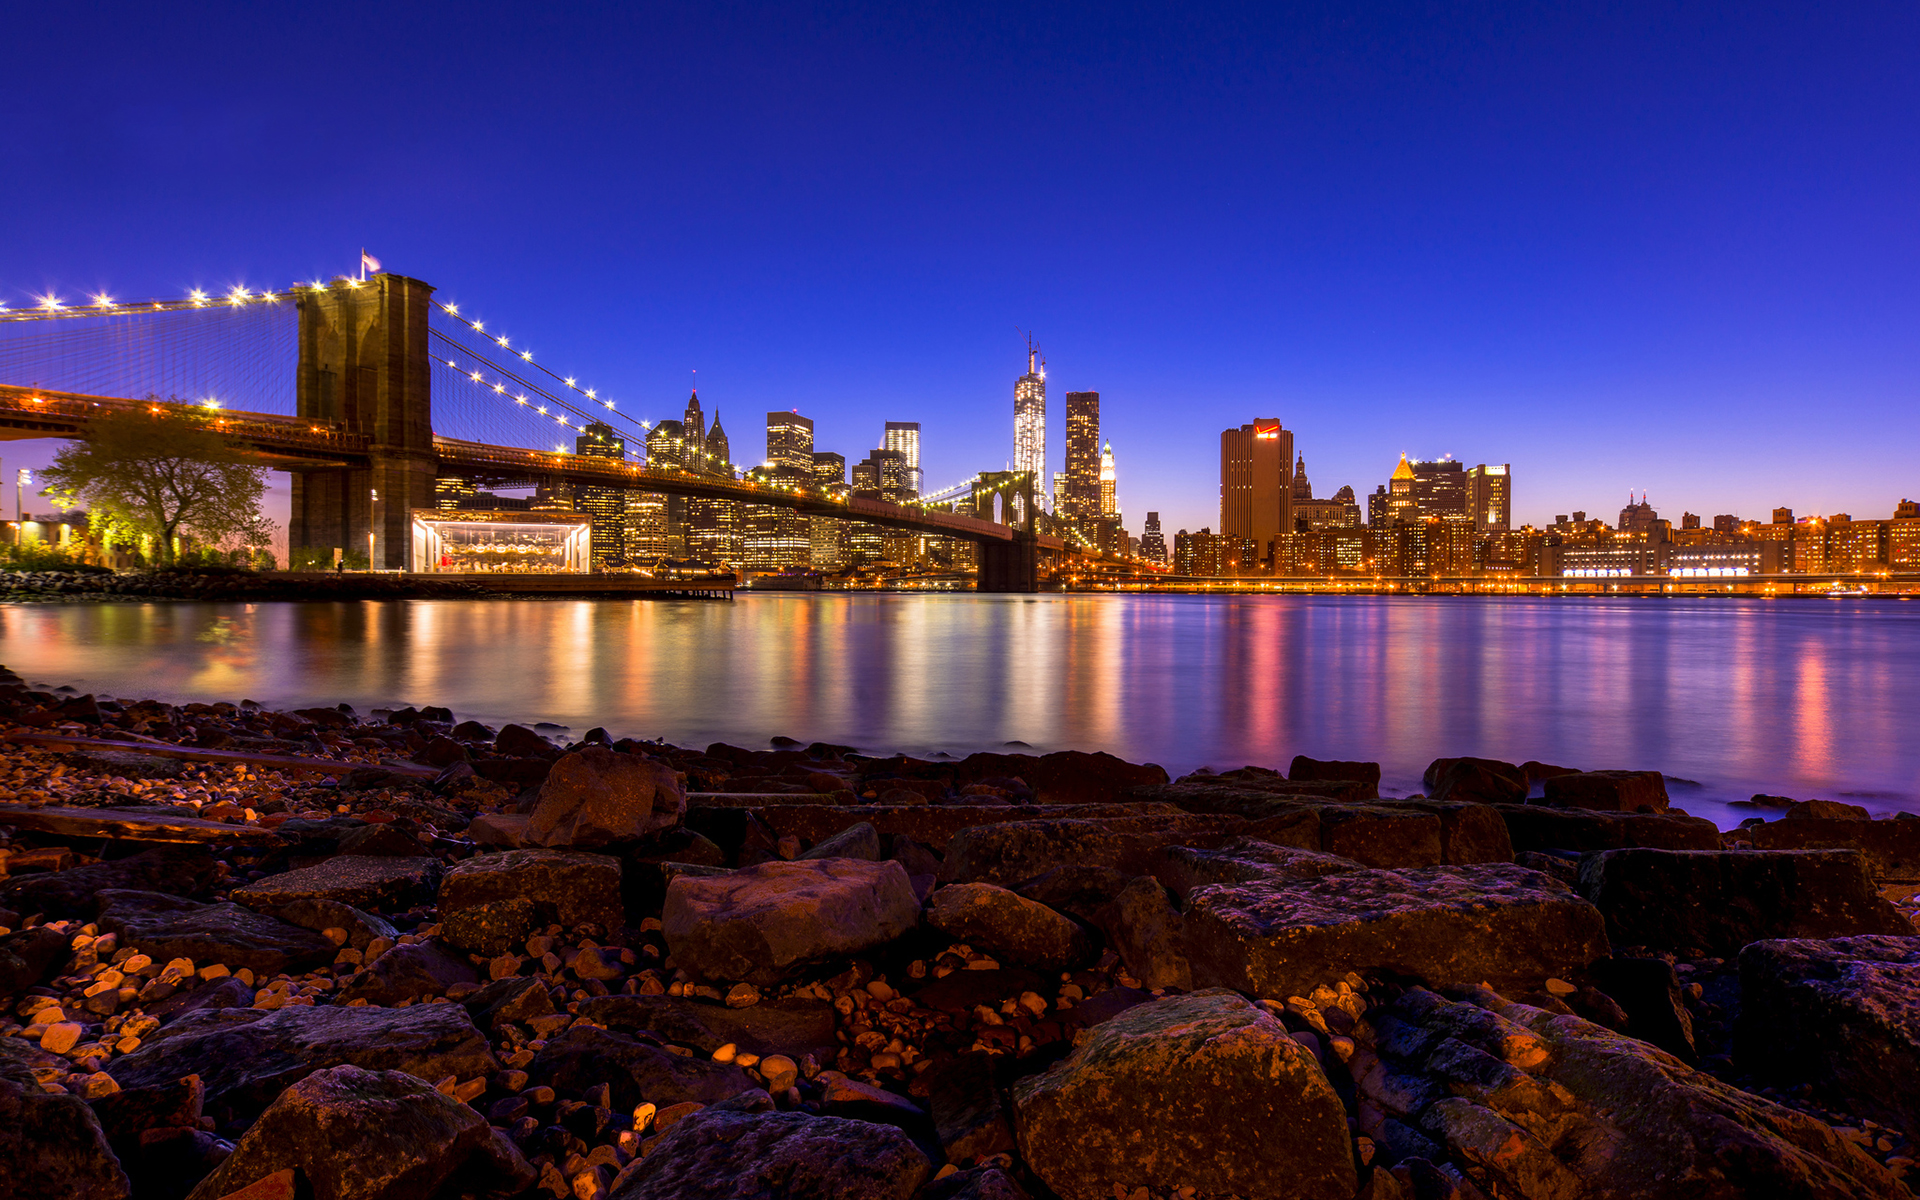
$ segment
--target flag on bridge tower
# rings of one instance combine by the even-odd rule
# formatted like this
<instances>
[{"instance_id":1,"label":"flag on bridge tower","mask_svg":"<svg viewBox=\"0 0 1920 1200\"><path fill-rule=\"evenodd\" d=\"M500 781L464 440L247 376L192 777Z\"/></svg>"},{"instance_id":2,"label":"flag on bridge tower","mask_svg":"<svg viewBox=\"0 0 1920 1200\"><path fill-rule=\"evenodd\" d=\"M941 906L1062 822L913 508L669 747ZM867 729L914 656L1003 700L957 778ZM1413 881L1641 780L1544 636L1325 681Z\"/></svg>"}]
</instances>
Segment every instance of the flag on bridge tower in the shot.
<instances>
[{"instance_id":1,"label":"flag on bridge tower","mask_svg":"<svg viewBox=\"0 0 1920 1200\"><path fill-rule=\"evenodd\" d=\"M380 261L367 253L363 248L361 255L361 276L364 281L368 272L378 273L382 267Z\"/></svg>"}]
</instances>

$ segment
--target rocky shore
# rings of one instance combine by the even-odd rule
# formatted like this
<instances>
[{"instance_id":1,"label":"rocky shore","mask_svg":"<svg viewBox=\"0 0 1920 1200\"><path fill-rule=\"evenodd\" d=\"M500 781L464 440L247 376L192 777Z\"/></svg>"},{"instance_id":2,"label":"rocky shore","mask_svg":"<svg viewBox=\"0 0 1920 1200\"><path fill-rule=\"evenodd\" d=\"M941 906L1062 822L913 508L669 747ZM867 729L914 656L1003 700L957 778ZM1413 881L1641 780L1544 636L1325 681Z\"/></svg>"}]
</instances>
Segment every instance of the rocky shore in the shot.
<instances>
[{"instance_id":1,"label":"rocky shore","mask_svg":"<svg viewBox=\"0 0 1920 1200\"><path fill-rule=\"evenodd\" d=\"M87 603L163 600L216 601L298 601L484 598L492 594L472 584L362 573L346 574L314 572L262 574L245 569L195 569L112 572L99 569L52 571L11 571L0 573L0 602Z\"/></svg>"},{"instance_id":2,"label":"rocky shore","mask_svg":"<svg viewBox=\"0 0 1920 1200\"><path fill-rule=\"evenodd\" d=\"M1103 755L1000 753L939 760L868 756L828 744L687 748L542 727L489 728L437 707L356 713L344 705L287 711L37 692L0 670L0 1196L378 1200L425 1197L1191 1200L1555 1200L1906 1197L1920 1121L1920 824L1821 800L1755 799L1766 818L1727 834L1672 807L1659 774L1439 759L1415 799L1379 799L1377 765L1308 760L1183 776Z\"/></svg>"}]
</instances>

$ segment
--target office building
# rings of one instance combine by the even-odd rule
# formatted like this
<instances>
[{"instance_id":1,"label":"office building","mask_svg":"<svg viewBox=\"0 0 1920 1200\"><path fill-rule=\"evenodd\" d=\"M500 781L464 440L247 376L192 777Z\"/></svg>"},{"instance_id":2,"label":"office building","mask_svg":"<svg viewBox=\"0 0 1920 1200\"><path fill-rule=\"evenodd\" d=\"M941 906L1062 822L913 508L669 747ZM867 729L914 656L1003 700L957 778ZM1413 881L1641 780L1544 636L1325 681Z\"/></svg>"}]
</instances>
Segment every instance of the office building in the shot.
<instances>
[{"instance_id":1,"label":"office building","mask_svg":"<svg viewBox=\"0 0 1920 1200\"><path fill-rule=\"evenodd\" d=\"M1064 478L1060 500L1056 504L1056 516L1062 516L1071 527L1099 512L1100 430L1100 392L1067 392L1065 398L1066 428Z\"/></svg>"},{"instance_id":2,"label":"office building","mask_svg":"<svg viewBox=\"0 0 1920 1200\"><path fill-rule=\"evenodd\" d=\"M1167 561L1167 549L1158 511L1149 511L1146 516L1143 532L1139 540L1139 556L1151 562L1164 565Z\"/></svg>"},{"instance_id":3,"label":"office building","mask_svg":"<svg viewBox=\"0 0 1920 1200\"><path fill-rule=\"evenodd\" d=\"M745 518L743 507L738 501L702 498L689 501L689 556L711 564L737 564L743 561L743 537ZM696 445L690 432L683 435L695 457L690 468L702 474L731 480L733 476L729 441L717 410L712 425ZM697 395L689 409L690 418L699 418Z\"/></svg>"},{"instance_id":4,"label":"office building","mask_svg":"<svg viewBox=\"0 0 1920 1200\"><path fill-rule=\"evenodd\" d=\"M1385 530L1391 523L1390 498L1386 484L1377 486L1375 491L1368 496L1367 527L1374 530Z\"/></svg>"},{"instance_id":5,"label":"office building","mask_svg":"<svg viewBox=\"0 0 1920 1200\"><path fill-rule=\"evenodd\" d=\"M1412 462L1413 480L1411 491L1414 500L1416 519L1438 518L1442 520L1472 523L1467 486L1467 477L1464 465L1448 458Z\"/></svg>"},{"instance_id":6,"label":"office building","mask_svg":"<svg viewBox=\"0 0 1920 1200\"><path fill-rule=\"evenodd\" d=\"M921 466L921 428L918 422L889 422L885 426L883 445L885 449L898 452L903 456L907 474L906 485L909 497L917 497L922 494L924 481Z\"/></svg>"},{"instance_id":7,"label":"office building","mask_svg":"<svg viewBox=\"0 0 1920 1200\"><path fill-rule=\"evenodd\" d=\"M640 522L645 530L642 557L680 559L687 558L688 498L657 493L643 493L641 499L642 511ZM687 460L683 425L678 421L664 420L650 430L646 440L647 464L650 470L686 470Z\"/></svg>"},{"instance_id":8,"label":"office building","mask_svg":"<svg viewBox=\"0 0 1920 1200\"><path fill-rule=\"evenodd\" d=\"M1032 495L1036 506L1044 505L1051 498L1052 488L1048 468L1046 437L1046 399L1045 360L1029 337L1027 372L1015 382L1015 437L1013 469L1030 473L1033 481ZM1033 514L1021 513L1016 518L1030 529L1035 527L1029 523Z\"/></svg>"},{"instance_id":9,"label":"office building","mask_svg":"<svg viewBox=\"0 0 1920 1200\"><path fill-rule=\"evenodd\" d=\"M589 559L593 570L598 571L626 564L628 553L626 545L628 488L583 483L574 487L574 510L589 516L591 523ZM624 440L606 423L594 422L585 426L576 441L576 454L583 456L624 461L626 453Z\"/></svg>"},{"instance_id":10,"label":"office building","mask_svg":"<svg viewBox=\"0 0 1920 1200\"><path fill-rule=\"evenodd\" d=\"M822 516L810 517L811 564L817 569L835 571L851 566L848 544L848 533L852 523L842 518ZM843 499L850 495L845 457L839 453L815 451L812 456L812 477L814 486L835 499Z\"/></svg>"},{"instance_id":11,"label":"office building","mask_svg":"<svg viewBox=\"0 0 1920 1200\"><path fill-rule=\"evenodd\" d=\"M1387 527L1395 527L1411 524L1419 519L1418 502L1415 492L1417 478L1414 466L1403 453L1387 484Z\"/></svg>"},{"instance_id":12,"label":"office building","mask_svg":"<svg viewBox=\"0 0 1920 1200\"><path fill-rule=\"evenodd\" d=\"M1291 468L1293 463L1293 435L1275 418L1261 418L1239 428L1226 430L1221 433L1221 536L1254 544L1253 558L1260 559L1271 553L1273 539L1293 529Z\"/></svg>"},{"instance_id":13,"label":"office building","mask_svg":"<svg viewBox=\"0 0 1920 1200\"><path fill-rule=\"evenodd\" d=\"M1510 464L1481 464L1469 469L1467 482L1470 508L1475 529L1483 533L1508 531L1511 526L1511 477Z\"/></svg>"},{"instance_id":14,"label":"office building","mask_svg":"<svg viewBox=\"0 0 1920 1200\"><path fill-rule=\"evenodd\" d=\"M764 461L776 467L784 467L810 475L813 471L814 449L814 430L813 421L792 411L766 413L766 453Z\"/></svg>"}]
</instances>

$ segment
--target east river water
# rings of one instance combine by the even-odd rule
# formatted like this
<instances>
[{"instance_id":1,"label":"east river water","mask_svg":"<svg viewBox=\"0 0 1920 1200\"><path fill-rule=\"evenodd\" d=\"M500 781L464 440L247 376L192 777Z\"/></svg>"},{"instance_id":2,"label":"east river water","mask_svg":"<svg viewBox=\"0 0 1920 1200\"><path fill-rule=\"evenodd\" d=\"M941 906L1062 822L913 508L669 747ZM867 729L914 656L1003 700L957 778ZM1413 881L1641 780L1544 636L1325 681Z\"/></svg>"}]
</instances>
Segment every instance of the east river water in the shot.
<instances>
[{"instance_id":1,"label":"east river water","mask_svg":"<svg viewBox=\"0 0 1920 1200\"><path fill-rule=\"evenodd\" d=\"M1755 792L1850 800L1879 813L1920 808L1920 604L1889 600L1355 598L1351 597L743 595L736 601L437 601L291 604L0 604L0 661L37 684L178 702L253 699L275 709L345 701L358 707L437 704L488 723L545 721L685 744L764 745L772 734L850 744L865 751L960 754L1022 741L1038 750L1097 749L1180 773L1199 767L1286 766L1294 754L1381 761L1388 794L1415 792L1432 757L1467 754L1586 768L1656 769L1693 784L1669 784L1674 804L1730 827L1752 812L1726 806Z\"/></svg>"}]
</instances>

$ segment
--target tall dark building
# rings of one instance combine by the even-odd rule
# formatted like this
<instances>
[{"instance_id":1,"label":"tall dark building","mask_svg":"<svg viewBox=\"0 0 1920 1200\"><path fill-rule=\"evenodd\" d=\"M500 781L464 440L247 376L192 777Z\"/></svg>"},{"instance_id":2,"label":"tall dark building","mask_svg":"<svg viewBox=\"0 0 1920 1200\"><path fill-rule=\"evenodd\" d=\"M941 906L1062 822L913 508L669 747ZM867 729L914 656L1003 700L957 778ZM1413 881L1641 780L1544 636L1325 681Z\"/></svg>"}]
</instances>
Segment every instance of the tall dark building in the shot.
<instances>
[{"instance_id":1,"label":"tall dark building","mask_svg":"<svg viewBox=\"0 0 1920 1200\"><path fill-rule=\"evenodd\" d=\"M575 509L591 516L590 557L591 566L597 570L625 563L628 555L626 544L627 506L627 488L587 484L576 486L573 501ZM625 442L609 425L595 421L585 426L576 441L576 454L618 460L625 460Z\"/></svg>"},{"instance_id":2,"label":"tall dark building","mask_svg":"<svg viewBox=\"0 0 1920 1200\"><path fill-rule=\"evenodd\" d=\"M714 564L742 562L743 509L739 501L719 499L699 499L689 502L692 542L688 550L692 556ZM729 441L717 409L713 421L704 438L700 463L704 474L729 479L734 478Z\"/></svg>"},{"instance_id":3,"label":"tall dark building","mask_svg":"<svg viewBox=\"0 0 1920 1200\"><path fill-rule=\"evenodd\" d=\"M1305 469L1303 456L1298 456L1291 486L1292 499L1296 501L1308 501L1313 499L1312 488Z\"/></svg>"},{"instance_id":4,"label":"tall dark building","mask_svg":"<svg viewBox=\"0 0 1920 1200\"><path fill-rule=\"evenodd\" d=\"M1076 527L1100 513L1099 475L1101 451L1100 428L1100 393L1090 391L1065 393L1066 425L1064 481L1062 496L1065 511L1055 514L1064 516L1070 526Z\"/></svg>"},{"instance_id":5,"label":"tall dark building","mask_svg":"<svg viewBox=\"0 0 1920 1200\"><path fill-rule=\"evenodd\" d=\"M701 470L706 434L706 425L696 388L690 394L682 423L682 437L689 452L687 465L694 470Z\"/></svg>"},{"instance_id":6,"label":"tall dark building","mask_svg":"<svg viewBox=\"0 0 1920 1200\"><path fill-rule=\"evenodd\" d=\"M1275 418L1261 418L1236 430L1230 429L1221 433L1221 537L1252 544L1254 558L1262 559L1271 553L1273 540L1293 530L1291 464L1293 456L1293 435Z\"/></svg>"},{"instance_id":7,"label":"tall dark building","mask_svg":"<svg viewBox=\"0 0 1920 1200\"><path fill-rule=\"evenodd\" d=\"M1371 530L1386 530L1391 523L1390 497L1386 485L1377 485L1375 492L1369 494L1367 509L1367 525Z\"/></svg>"},{"instance_id":8,"label":"tall dark building","mask_svg":"<svg viewBox=\"0 0 1920 1200\"><path fill-rule=\"evenodd\" d=\"M1146 516L1144 527L1139 546L1139 555L1149 561L1164 564L1167 560L1167 549L1158 511L1149 511Z\"/></svg>"},{"instance_id":9,"label":"tall dark building","mask_svg":"<svg viewBox=\"0 0 1920 1200\"><path fill-rule=\"evenodd\" d=\"M1413 480L1411 491L1417 517L1423 519L1436 517L1448 521L1472 522L1473 517L1469 507L1468 477L1464 465L1451 459L1412 462Z\"/></svg>"}]
</instances>

